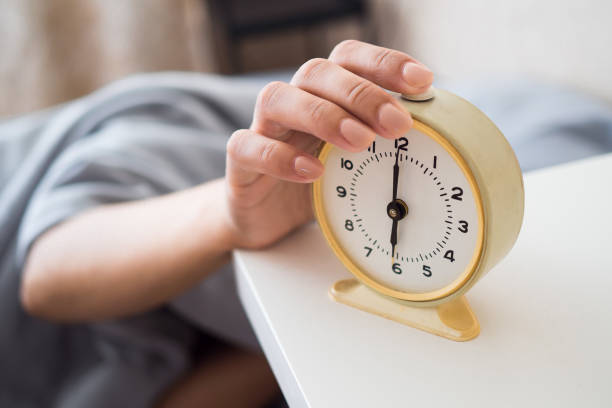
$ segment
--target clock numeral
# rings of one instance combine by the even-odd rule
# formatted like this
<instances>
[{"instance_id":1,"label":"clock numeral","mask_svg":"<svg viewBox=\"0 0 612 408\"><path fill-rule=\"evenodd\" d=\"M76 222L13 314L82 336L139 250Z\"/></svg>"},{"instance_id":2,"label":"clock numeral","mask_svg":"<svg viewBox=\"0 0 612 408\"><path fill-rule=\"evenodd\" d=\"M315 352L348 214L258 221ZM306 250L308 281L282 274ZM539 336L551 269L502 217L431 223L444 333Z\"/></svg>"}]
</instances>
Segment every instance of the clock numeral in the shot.
<instances>
[{"instance_id":1,"label":"clock numeral","mask_svg":"<svg viewBox=\"0 0 612 408\"><path fill-rule=\"evenodd\" d=\"M352 221L349 219L348 218L345 222L345 229L349 231L353 231L354 229L354 227Z\"/></svg>"},{"instance_id":2,"label":"clock numeral","mask_svg":"<svg viewBox=\"0 0 612 408\"><path fill-rule=\"evenodd\" d=\"M343 158L341 158L341 168L344 168L348 170L352 170L353 168L353 164L351 160L346 160Z\"/></svg>"},{"instance_id":3,"label":"clock numeral","mask_svg":"<svg viewBox=\"0 0 612 408\"><path fill-rule=\"evenodd\" d=\"M433 168L436 169L437 167L437 157L438 156L434 155L433 160Z\"/></svg>"},{"instance_id":4,"label":"clock numeral","mask_svg":"<svg viewBox=\"0 0 612 408\"><path fill-rule=\"evenodd\" d=\"M392 266L392 271L396 274L401 274L402 272L401 268L399 263L394 263Z\"/></svg>"},{"instance_id":5,"label":"clock numeral","mask_svg":"<svg viewBox=\"0 0 612 408\"><path fill-rule=\"evenodd\" d=\"M452 190L456 194L452 194L451 198L455 199L456 200L462 201L463 190L459 187L453 187Z\"/></svg>"},{"instance_id":6,"label":"clock numeral","mask_svg":"<svg viewBox=\"0 0 612 408\"><path fill-rule=\"evenodd\" d=\"M460 220L459 222L460 226L458 229L459 231L463 233L467 233L468 231L468 222L464 220Z\"/></svg>"},{"instance_id":7,"label":"clock numeral","mask_svg":"<svg viewBox=\"0 0 612 408\"><path fill-rule=\"evenodd\" d=\"M375 142L374 140L369 148L368 146L368 151L374 153L376 152Z\"/></svg>"},{"instance_id":8,"label":"clock numeral","mask_svg":"<svg viewBox=\"0 0 612 408\"><path fill-rule=\"evenodd\" d=\"M431 277L432 276L432 272L430 266L425 265L424 264L422 268L423 270L422 274L427 277Z\"/></svg>"},{"instance_id":9,"label":"clock numeral","mask_svg":"<svg viewBox=\"0 0 612 408\"><path fill-rule=\"evenodd\" d=\"M454 256L454 252L453 250L449 250L445 252L444 258L449 260L450 262L454 262L455 260Z\"/></svg>"},{"instance_id":10,"label":"clock numeral","mask_svg":"<svg viewBox=\"0 0 612 408\"><path fill-rule=\"evenodd\" d=\"M395 140L394 143L395 149L397 149L407 151L408 141L409 140L405 137L400 137L400 138Z\"/></svg>"},{"instance_id":11,"label":"clock numeral","mask_svg":"<svg viewBox=\"0 0 612 408\"><path fill-rule=\"evenodd\" d=\"M337 185L336 190L338 194L338 197L345 197L347 193L345 188L342 186L338 186Z\"/></svg>"},{"instance_id":12,"label":"clock numeral","mask_svg":"<svg viewBox=\"0 0 612 408\"><path fill-rule=\"evenodd\" d=\"M369 256L371 253L373 249L370 247L365 246L364 248L367 252L366 257L370 257Z\"/></svg>"}]
</instances>

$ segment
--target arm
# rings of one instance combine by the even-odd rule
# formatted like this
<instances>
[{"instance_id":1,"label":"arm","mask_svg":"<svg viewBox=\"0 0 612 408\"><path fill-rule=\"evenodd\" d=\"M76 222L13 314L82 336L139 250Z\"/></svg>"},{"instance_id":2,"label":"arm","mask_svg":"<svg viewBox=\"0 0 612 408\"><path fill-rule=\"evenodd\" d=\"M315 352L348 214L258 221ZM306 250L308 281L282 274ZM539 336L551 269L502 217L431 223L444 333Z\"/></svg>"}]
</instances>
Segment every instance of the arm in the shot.
<instances>
[{"instance_id":1,"label":"arm","mask_svg":"<svg viewBox=\"0 0 612 408\"><path fill-rule=\"evenodd\" d=\"M400 52L354 41L345 41L337 46L328 59L315 59L307 62L297 71L290 84L274 82L266 86L259 94L251 127L234 132L227 144L227 165L225 178L185 191L158 198L124 204L105 206L86 212L51 229L37 240L28 255L22 286L22 302L29 312L45 318L68 321L102 319L140 312L164 303L196 283L229 259L229 252L235 248L262 248L277 241L295 228L312 219L310 183L322 175L323 166L313 154L322 139L347 150L356 151L366 149L378 134L387 138L398 138L411 128L412 118L384 88L403 93L420 93L430 87L433 77L429 70L409 56Z\"/></svg>"},{"instance_id":2,"label":"arm","mask_svg":"<svg viewBox=\"0 0 612 408\"><path fill-rule=\"evenodd\" d=\"M104 206L88 211L50 229L37 240L30 251L25 268L22 286L22 302L30 313L45 318L63 321L76 321L102 319L140 312L165 302L193 285L227 261L233 245L228 222L224 191L223 180L216 180L188 190L148 200Z\"/></svg>"}]
</instances>

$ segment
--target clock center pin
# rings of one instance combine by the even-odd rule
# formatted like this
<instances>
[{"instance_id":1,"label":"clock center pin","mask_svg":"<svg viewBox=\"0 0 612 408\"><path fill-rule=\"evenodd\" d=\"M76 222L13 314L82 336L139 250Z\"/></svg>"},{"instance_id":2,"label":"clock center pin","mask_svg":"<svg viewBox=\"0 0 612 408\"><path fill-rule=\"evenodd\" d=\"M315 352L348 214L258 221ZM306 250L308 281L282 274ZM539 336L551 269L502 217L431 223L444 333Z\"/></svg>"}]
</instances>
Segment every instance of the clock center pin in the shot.
<instances>
[{"instance_id":1,"label":"clock center pin","mask_svg":"<svg viewBox=\"0 0 612 408\"><path fill-rule=\"evenodd\" d=\"M387 214L391 219L396 220L400 220L406 217L409 211L407 204L401 199L397 199L390 202L387 207Z\"/></svg>"}]
</instances>

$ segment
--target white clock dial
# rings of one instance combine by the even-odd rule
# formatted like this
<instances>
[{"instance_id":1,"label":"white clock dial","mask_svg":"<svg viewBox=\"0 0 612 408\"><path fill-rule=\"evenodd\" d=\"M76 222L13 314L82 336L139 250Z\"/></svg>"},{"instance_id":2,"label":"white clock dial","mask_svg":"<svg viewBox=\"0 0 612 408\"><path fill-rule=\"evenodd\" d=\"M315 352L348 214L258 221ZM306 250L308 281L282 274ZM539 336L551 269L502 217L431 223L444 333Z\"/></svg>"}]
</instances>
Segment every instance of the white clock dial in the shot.
<instances>
[{"instance_id":1,"label":"white clock dial","mask_svg":"<svg viewBox=\"0 0 612 408\"><path fill-rule=\"evenodd\" d=\"M321 201L325 219L335 244L361 273L377 283L395 291L411 294L421 294L439 291L450 288L469 273L479 255L482 238L477 193L470 182L465 165L461 166L444 146L425 132L433 132L421 123L415 123L415 127L403 137L395 141L378 137L368 150L358 153L351 153L332 147L325 159L326 171L321 181ZM389 213L390 202L395 209L399 205L403 218L397 219L396 246L393 254L393 219ZM397 199L393 200L394 169L397 154Z\"/></svg>"}]
</instances>

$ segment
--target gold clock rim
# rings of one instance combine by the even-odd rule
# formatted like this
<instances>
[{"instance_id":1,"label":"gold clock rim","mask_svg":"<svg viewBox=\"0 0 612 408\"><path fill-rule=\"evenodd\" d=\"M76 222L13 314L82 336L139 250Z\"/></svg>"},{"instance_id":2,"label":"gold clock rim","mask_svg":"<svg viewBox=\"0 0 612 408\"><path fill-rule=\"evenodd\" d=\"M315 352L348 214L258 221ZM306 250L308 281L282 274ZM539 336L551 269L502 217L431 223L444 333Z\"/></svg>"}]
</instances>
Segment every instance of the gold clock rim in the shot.
<instances>
[{"instance_id":1,"label":"gold clock rim","mask_svg":"<svg viewBox=\"0 0 612 408\"><path fill-rule=\"evenodd\" d=\"M484 244L485 219L482 198L476 179L466 161L451 143L434 129L418 120L413 119L414 123L413 128L425 134L441 145L451 156L459 166L469 183L475 198L479 223L477 245L472 259L463 273L452 282L444 287L433 291L421 293L409 293L389 288L362 272L358 265L349 257L332 232L324 212L320 178L313 183L313 200L315 216L327 241L336 255L355 277L371 288L387 296L405 301L421 303L437 302L453 295L465 287L476 274L483 254ZM330 151L334 146L326 142L321 148L317 156L321 162L325 165Z\"/></svg>"}]
</instances>

